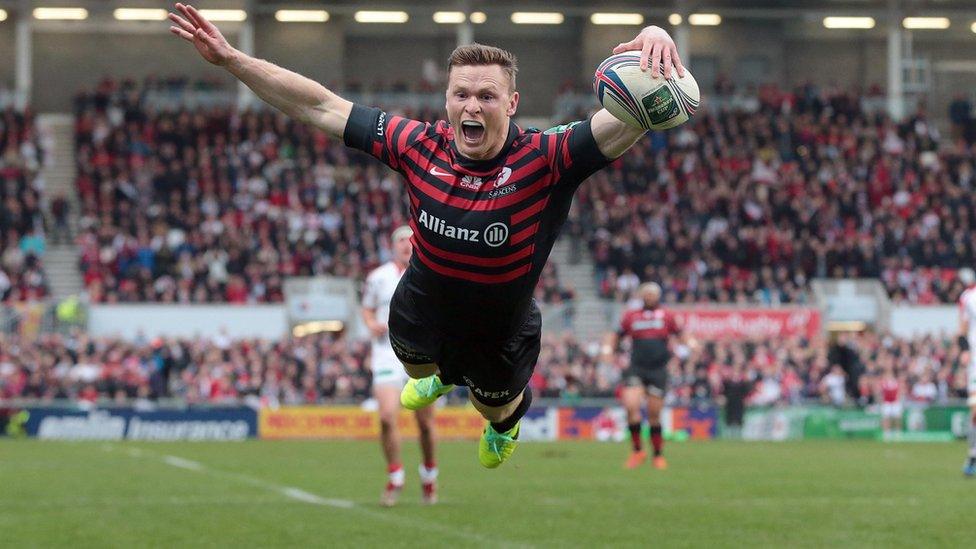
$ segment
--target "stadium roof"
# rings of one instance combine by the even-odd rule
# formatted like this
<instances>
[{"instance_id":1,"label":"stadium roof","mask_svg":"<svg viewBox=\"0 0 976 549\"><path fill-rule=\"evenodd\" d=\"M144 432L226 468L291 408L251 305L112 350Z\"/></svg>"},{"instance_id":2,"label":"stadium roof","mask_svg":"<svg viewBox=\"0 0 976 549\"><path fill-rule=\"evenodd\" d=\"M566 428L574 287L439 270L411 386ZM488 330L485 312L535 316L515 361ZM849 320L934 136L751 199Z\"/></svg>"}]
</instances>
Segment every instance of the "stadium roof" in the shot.
<instances>
[{"instance_id":1,"label":"stadium roof","mask_svg":"<svg viewBox=\"0 0 976 549\"><path fill-rule=\"evenodd\" d=\"M702 12L715 11L730 15L738 13L745 15L756 10L764 10L771 15L775 12L794 12L856 11L868 14L880 14L886 11L891 0L673 0L651 3L646 0L461 0L389 0L377 2L356 1L272 0L226 0L222 2L196 2L207 7L228 7L239 8L251 3L257 11L285 8L320 8L341 13L368 7L372 9L410 8L456 10L467 4L470 8L485 11L512 10L558 10L568 13L586 14L596 10L607 12L626 10L644 13L668 12L677 10ZM973 0L897 0L904 11L937 14L973 14ZM143 0L76 0L67 4L92 8L137 7L161 7L160 3ZM29 0L27 4L33 6L50 6L67 5L62 0ZM14 0L0 0L0 6L15 8L20 2Z\"/></svg>"}]
</instances>

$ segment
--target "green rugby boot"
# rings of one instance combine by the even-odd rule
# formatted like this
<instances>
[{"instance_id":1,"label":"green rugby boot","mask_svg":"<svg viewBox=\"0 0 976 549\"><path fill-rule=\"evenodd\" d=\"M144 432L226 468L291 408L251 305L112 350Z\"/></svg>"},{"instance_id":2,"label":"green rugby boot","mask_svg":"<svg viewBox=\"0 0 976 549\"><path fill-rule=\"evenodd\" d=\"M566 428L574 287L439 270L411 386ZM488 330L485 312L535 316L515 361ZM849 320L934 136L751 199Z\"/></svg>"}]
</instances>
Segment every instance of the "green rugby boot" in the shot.
<instances>
[{"instance_id":1,"label":"green rugby boot","mask_svg":"<svg viewBox=\"0 0 976 549\"><path fill-rule=\"evenodd\" d=\"M487 468L496 468L508 459L514 452L518 445L518 437L521 419L513 428L504 433L497 433L490 423L484 429L479 445L479 460L482 465Z\"/></svg>"},{"instance_id":2,"label":"green rugby boot","mask_svg":"<svg viewBox=\"0 0 976 549\"><path fill-rule=\"evenodd\" d=\"M455 385L446 385L442 384L440 379L436 374L424 378L416 379L410 379L401 391L400 400L402 406L409 410L419 410L429 405L442 395L451 391Z\"/></svg>"}]
</instances>

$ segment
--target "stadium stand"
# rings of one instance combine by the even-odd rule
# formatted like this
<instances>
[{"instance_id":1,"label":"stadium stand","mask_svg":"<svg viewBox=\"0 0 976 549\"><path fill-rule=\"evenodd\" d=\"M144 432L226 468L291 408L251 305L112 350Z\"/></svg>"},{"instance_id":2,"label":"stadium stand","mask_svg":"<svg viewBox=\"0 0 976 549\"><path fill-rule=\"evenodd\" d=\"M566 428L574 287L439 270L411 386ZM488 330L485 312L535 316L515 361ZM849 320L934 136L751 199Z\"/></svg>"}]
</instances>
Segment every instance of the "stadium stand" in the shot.
<instances>
[{"instance_id":1,"label":"stadium stand","mask_svg":"<svg viewBox=\"0 0 976 549\"><path fill-rule=\"evenodd\" d=\"M328 274L361 280L369 270L389 259L389 233L406 222L406 196L397 177L322 135L271 111L237 112L226 107L157 111L147 104L147 93L160 87L175 95L190 83L144 83L104 81L93 93L77 96L78 187L82 207L80 265L92 302L281 302L283 277ZM539 299L565 301L572 292L560 285L552 267L540 283ZM433 119L433 112L407 112L420 119Z\"/></svg>"},{"instance_id":2,"label":"stadium stand","mask_svg":"<svg viewBox=\"0 0 976 549\"><path fill-rule=\"evenodd\" d=\"M872 97L806 87L788 93L766 86L750 101L702 113L691 126L653 136L584 185L566 233L588 240L602 297L626 301L641 280L662 282L669 302L721 302L771 305L806 303L808 282L813 277L867 277L880 279L895 302L930 303L956 301L962 288L954 282L955 269L976 259L969 234L976 209L972 198L973 152L962 141L943 139L921 113L899 125L867 108ZM383 236L405 219L404 195L396 177L309 130L269 111L240 113L220 107L157 113L145 104L145 94L135 83L105 83L93 94L78 96L78 188L83 206L81 267L93 301L280 302L282 275L326 273L359 278L389 253ZM537 297L549 302L565 302L574 292L549 271L541 282ZM430 120L435 112L407 113Z\"/></svg>"},{"instance_id":3,"label":"stadium stand","mask_svg":"<svg viewBox=\"0 0 976 549\"><path fill-rule=\"evenodd\" d=\"M954 281L956 268L974 263L973 220L974 151L965 141L944 139L921 112L897 125L884 115L866 110L870 97L807 86L788 93L765 86L751 108L733 107L700 113L694 122L676 131L654 134L608 169L591 178L580 193L582 234L588 236L603 296L625 301L640 280L656 280L664 285L667 300L674 302L803 303L808 282L812 277L880 278L895 302L930 303L955 301L963 288Z\"/></svg>"},{"instance_id":4,"label":"stadium stand","mask_svg":"<svg viewBox=\"0 0 976 549\"><path fill-rule=\"evenodd\" d=\"M140 338L135 341L94 337L76 331L66 336L51 334L30 342L13 335L0 335L0 398L68 399L92 403L101 398L120 402L176 398L191 403L248 400L279 404L322 403L366 398L369 394L368 344L329 333L281 340L233 339L224 335L213 338ZM966 395L966 368L955 338L926 336L911 339L867 332L860 334L843 334L833 340L796 338L776 340L710 342L694 351L679 348L669 367L672 375L669 402L680 403L721 399L725 382L735 376L751 383L750 405L794 404L815 401L841 406L875 404L881 375L887 367L906 383L909 401L940 402ZM571 401L581 397L613 397L629 357L625 347L612 363L600 363L598 342L581 342L568 332L544 335L539 363L529 385L541 396ZM846 391L831 393L831 377L839 376Z\"/></svg>"},{"instance_id":5,"label":"stadium stand","mask_svg":"<svg viewBox=\"0 0 976 549\"><path fill-rule=\"evenodd\" d=\"M44 210L45 206L44 184L39 172L45 160L44 146L38 134L33 113L29 110L17 111L10 107L0 112L0 302L34 301L43 298L49 291L43 267L43 259L46 245Z\"/></svg>"}]
</instances>

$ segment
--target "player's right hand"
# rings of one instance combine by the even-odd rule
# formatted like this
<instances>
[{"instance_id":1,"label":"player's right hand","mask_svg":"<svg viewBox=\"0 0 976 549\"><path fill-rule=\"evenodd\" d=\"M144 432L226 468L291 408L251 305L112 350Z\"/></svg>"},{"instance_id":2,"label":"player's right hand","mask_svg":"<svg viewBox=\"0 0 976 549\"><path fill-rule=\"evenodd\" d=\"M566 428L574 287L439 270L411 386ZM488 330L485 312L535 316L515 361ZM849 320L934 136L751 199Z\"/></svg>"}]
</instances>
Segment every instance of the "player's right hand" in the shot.
<instances>
[{"instance_id":1,"label":"player's right hand","mask_svg":"<svg viewBox=\"0 0 976 549\"><path fill-rule=\"evenodd\" d=\"M225 66L233 60L237 52L214 25L200 14L194 7L176 2L175 7L183 16L171 12L168 19L175 24L169 28L172 33L192 43L203 58L214 65Z\"/></svg>"}]
</instances>

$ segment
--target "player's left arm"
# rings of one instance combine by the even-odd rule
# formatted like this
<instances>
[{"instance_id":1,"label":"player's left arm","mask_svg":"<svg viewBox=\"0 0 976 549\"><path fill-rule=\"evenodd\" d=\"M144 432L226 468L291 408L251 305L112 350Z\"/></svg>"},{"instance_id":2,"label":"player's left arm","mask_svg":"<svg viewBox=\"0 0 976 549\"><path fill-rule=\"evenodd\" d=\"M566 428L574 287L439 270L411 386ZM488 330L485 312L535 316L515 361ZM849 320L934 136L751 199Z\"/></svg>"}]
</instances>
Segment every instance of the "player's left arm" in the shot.
<instances>
[{"instance_id":1,"label":"player's left arm","mask_svg":"<svg viewBox=\"0 0 976 549\"><path fill-rule=\"evenodd\" d=\"M614 54L635 50L641 51L640 66L642 71L650 68L652 78L659 78L662 71L665 78L670 78L673 67L682 78L685 72L673 40L665 30L656 26L650 26L643 29L633 40L620 44L613 49ZM617 119L605 109L601 109L591 118L591 131L599 149L608 158L612 159L620 156L636 143L645 132L641 129L630 126Z\"/></svg>"},{"instance_id":2,"label":"player's left arm","mask_svg":"<svg viewBox=\"0 0 976 549\"><path fill-rule=\"evenodd\" d=\"M612 331L606 334L601 345L601 351L600 355L602 360L609 363L613 361L613 357L616 352L621 339L630 335L630 317L628 313L624 312L621 318L619 326L616 331Z\"/></svg>"}]
</instances>

